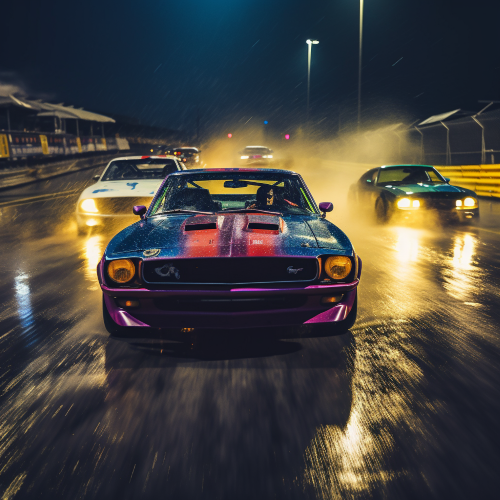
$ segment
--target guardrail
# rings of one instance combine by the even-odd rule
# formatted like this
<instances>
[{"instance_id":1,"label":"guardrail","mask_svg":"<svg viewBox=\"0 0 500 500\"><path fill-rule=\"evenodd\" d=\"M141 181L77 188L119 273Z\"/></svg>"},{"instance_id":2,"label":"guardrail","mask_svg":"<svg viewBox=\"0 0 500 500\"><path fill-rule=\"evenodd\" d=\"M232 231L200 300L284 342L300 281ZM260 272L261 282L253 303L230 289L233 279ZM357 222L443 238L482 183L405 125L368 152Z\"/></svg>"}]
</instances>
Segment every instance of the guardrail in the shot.
<instances>
[{"instance_id":1,"label":"guardrail","mask_svg":"<svg viewBox=\"0 0 500 500\"><path fill-rule=\"evenodd\" d=\"M436 165L435 168L445 177L450 178L452 184L472 190L479 196L500 198L500 164L486 164L484 165L441 166Z\"/></svg>"},{"instance_id":2,"label":"guardrail","mask_svg":"<svg viewBox=\"0 0 500 500\"><path fill-rule=\"evenodd\" d=\"M0 131L0 157L3 166L6 162L11 161L52 157L54 158L77 155L84 153L100 153L108 151L130 150L128 139L117 137L74 136L69 134L41 133L32 132Z\"/></svg>"}]
</instances>

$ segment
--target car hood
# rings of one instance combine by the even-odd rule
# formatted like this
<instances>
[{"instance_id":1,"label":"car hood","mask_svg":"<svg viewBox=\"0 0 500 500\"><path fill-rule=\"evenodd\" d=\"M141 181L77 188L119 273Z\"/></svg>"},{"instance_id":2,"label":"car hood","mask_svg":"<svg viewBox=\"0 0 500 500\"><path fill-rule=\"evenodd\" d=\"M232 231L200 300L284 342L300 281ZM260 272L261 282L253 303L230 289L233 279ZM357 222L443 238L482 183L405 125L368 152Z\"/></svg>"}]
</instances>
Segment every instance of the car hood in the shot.
<instances>
[{"instance_id":1,"label":"car hood","mask_svg":"<svg viewBox=\"0 0 500 500\"><path fill-rule=\"evenodd\" d=\"M459 194L465 193L469 194L473 194L473 192L467 189L456 186L453 186L449 184L438 184L434 185L430 184L419 183L417 184L408 184L389 187L387 185L385 188L397 196L403 196L412 194L435 193L439 193L448 194L452 193Z\"/></svg>"},{"instance_id":2,"label":"car hood","mask_svg":"<svg viewBox=\"0 0 500 500\"><path fill-rule=\"evenodd\" d=\"M317 217L284 216L284 217L260 214L240 214L198 215L194 216L182 214L162 217L153 217L130 226L115 236L107 247L106 254L108 258L126 253L134 253L157 249L157 255L167 257L214 257L308 255L313 251L318 254L318 248L328 248L343 253L352 251L351 243L345 234L333 224Z\"/></svg>"},{"instance_id":3,"label":"car hood","mask_svg":"<svg viewBox=\"0 0 500 500\"><path fill-rule=\"evenodd\" d=\"M163 179L146 179L148 180L112 181L108 181L98 182L86 188L80 196L80 199L89 198L131 197L153 197L160 185Z\"/></svg>"}]
</instances>

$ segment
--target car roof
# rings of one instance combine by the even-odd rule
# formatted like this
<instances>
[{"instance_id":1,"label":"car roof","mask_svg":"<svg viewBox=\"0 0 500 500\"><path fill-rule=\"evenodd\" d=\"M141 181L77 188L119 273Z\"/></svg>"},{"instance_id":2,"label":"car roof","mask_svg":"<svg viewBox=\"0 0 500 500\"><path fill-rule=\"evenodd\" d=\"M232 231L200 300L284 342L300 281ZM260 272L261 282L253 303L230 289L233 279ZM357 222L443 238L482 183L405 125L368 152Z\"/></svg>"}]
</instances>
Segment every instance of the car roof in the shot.
<instances>
[{"instance_id":1,"label":"car roof","mask_svg":"<svg viewBox=\"0 0 500 500\"><path fill-rule=\"evenodd\" d=\"M120 157L114 158L109 162L120 160L131 160L146 159L150 158L155 159L172 159L177 160L176 156L170 155L149 155L145 156L134 156Z\"/></svg>"},{"instance_id":2,"label":"car roof","mask_svg":"<svg viewBox=\"0 0 500 500\"><path fill-rule=\"evenodd\" d=\"M384 165L378 168L390 168L409 167L418 167L433 168L435 167L431 165L417 164L397 164L393 165Z\"/></svg>"},{"instance_id":3,"label":"car roof","mask_svg":"<svg viewBox=\"0 0 500 500\"><path fill-rule=\"evenodd\" d=\"M188 175L192 173L196 173L196 174L209 172L220 173L226 172L243 173L253 173L257 172L268 173L276 173L285 174L300 175L295 172L289 170L277 169L255 168L204 168L202 169L193 169L182 171L174 172L168 175L170 176L175 175Z\"/></svg>"}]
</instances>

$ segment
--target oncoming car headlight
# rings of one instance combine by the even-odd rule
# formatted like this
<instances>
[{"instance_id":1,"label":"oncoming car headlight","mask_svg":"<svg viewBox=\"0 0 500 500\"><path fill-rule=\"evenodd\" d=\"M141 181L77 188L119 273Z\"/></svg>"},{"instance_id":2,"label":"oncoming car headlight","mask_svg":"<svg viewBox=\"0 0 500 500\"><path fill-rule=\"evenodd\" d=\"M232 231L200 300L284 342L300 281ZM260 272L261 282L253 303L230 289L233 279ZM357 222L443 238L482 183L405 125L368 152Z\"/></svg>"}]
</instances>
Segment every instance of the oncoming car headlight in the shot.
<instances>
[{"instance_id":1,"label":"oncoming car headlight","mask_svg":"<svg viewBox=\"0 0 500 500\"><path fill-rule=\"evenodd\" d=\"M412 199L407 198L403 198L399 200L398 199L397 206L399 209L416 209L420 208L420 201L416 199L410 200Z\"/></svg>"},{"instance_id":2,"label":"oncoming car headlight","mask_svg":"<svg viewBox=\"0 0 500 500\"><path fill-rule=\"evenodd\" d=\"M477 208L477 199L476 199L472 197L466 197L465 199L461 200L460 199L456 200L456 208L459 209L466 209Z\"/></svg>"},{"instance_id":3,"label":"oncoming car headlight","mask_svg":"<svg viewBox=\"0 0 500 500\"><path fill-rule=\"evenodd\" d=\"M82 210L87 212L96 213L98 212L94 199L86 199L81 202L80 206Z\"/></svg>"},{"instance_id":4,"label":"oncoming car headlight","mask_svg":"<svg viewBox=\"0 0 500 500\"><path fill-rule=\"evenodd\" d=\"M135 265L131 260L127 259L112 260L108 265L107 272L108 276L114 281L121 284L126 283L134 277L135 273Z\"/></svg>"},{"instance_id":5,"label":"oncoming car headlight","mask_svg":"<svg viewBox=\"0 0 500 500\"><path fill-rule=\"evenodd\" d=\"M241 156L242 161L244 159L249 159L249 156L245 155Z\"/></svg>"},{"instance_id":6,"label":"oncoming car headlight","mask_svg":"<svg viewBox=\"0 0 500 500\"><path fill-rule=\"evenodd\" d=\"M336 280L344 279L348 276L352 269L352 263L350 258L346 256L329 256L325 262L324 269L327 275L332 278Z\"/></svg>"}]
</instances>

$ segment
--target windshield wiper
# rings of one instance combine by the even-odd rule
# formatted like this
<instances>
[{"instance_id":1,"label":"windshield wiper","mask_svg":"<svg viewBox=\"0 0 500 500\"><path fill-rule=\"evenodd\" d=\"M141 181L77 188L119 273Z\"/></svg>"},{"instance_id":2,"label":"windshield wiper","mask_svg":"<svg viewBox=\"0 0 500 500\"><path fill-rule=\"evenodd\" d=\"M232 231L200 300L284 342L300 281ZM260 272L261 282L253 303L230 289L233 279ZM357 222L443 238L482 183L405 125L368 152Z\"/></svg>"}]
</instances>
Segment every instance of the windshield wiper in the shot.
<instances>
[{"instance_id":1,"label":"windshield wiper","mask_svg":"<svg viewBox=\"0 0 500 500\"><path fill-rule=\"evenodd\" d=\"M154 215L160 215L174 213L192 213L197 214L212 215L216 212L201 211L185 209L170 209L172 210L168 210L160 212Z\"/></svg>"},{"instance_id":2,"label":"windshield wiper","mask_svg":"<svg viewBox=\"0 0 500 500\"><path fill-rule=\"evenodd\" d=\"M243 209L228 209L219 211L218 213L261 213L273 215L278 215L282 216L283 214L280 212L276 212L259 209L245 208L241 208Z\"/></svg>"}]
</instances>

